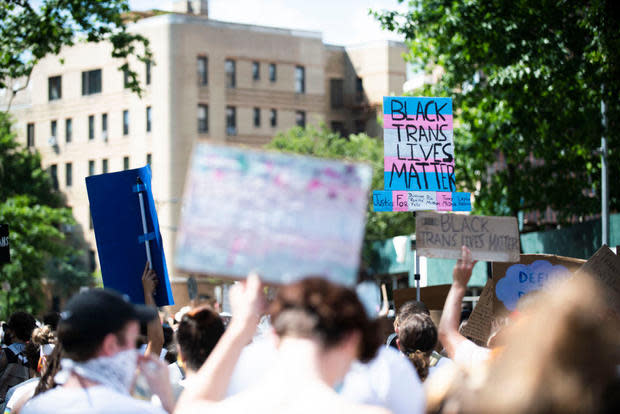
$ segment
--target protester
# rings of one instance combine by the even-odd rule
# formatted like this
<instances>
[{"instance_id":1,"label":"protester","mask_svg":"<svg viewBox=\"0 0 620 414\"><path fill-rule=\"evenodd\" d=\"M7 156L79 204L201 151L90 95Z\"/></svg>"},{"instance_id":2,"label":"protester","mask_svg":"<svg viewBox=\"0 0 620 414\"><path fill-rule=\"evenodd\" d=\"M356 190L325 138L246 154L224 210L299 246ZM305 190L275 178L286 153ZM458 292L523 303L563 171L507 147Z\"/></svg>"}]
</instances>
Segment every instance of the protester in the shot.
<instances>
[{"instance_id":1,"label":"protester","mask_svg":"<svg viewBox=\"0 0 620 414\"><path fill-rule=\"evenodd\" d=\"M162 353L165 340L162 324L158 312L156 317L148 323L146 328L147 332L147 345L143 356L151 356L160 357ZM151 307L157 312L157 309L154 297L158 281L157 275L147 261L141 279L143 287L145 305Z\"/></svg>"},{"instance_id":2,"label":"protester","mask_svg":"<svg viewBox=\"0 0 620 414\"><path fill-rule=\"evenodd\" d=\"M29 348L38 352L30 353L28 356L30 369L36 370L36 376L12 387L7 393L6 398L6 406L2 407L5 413L17 413L23 404L33 396L40 380L40 374L47 369L48 359L52 353L56 342L56 338L52 330L52 326L46 325L39 328L35 328L32 334L30 343L26 345L25 354Z\"/></svg>"},{"instance_id":3,"label":"protester","mask_svg":"<svg viewBox=\"0 0 620 414\"><path fill-rule=\"evenodd\" d=\"M411 363L398 351L393 348L388 348L381 346L378 351L376 357L367 363L353 362L350 369L347 373L339 390L339 394L347 400L356 403L386 408L394 414L420 414L424 412L425 404L424 392L419 378Z\"/></svg>"},{"instance_id":4,"label":"protester","mask_svg":"<svg viewBox=\"0 0 620 414\"><path fill-rule=\"evenodd\" d=\"M166 367L155 358L139 356L135 347L136 340L139 330L139 322L149 322L158 316L155 309L141 305L134 305L122 296L110 290L92 289L74 296L68 303L62 313L58 328L58 339L63 348L66 359L62 359L61 368L55 379L63 384L30 400L24 407L21 413L30 414L54 412L73 413L133 413L137 412L160 413L165 411L146 402L133 399L128 393L135 376L136 367L139 367L150 388L160 399L163 407L170 413L173 409L173 401L168 379Z\"/></svg>"},{"instance_id":5,"label":"protester","mask_svg":"<svg viewBox=\"0 0 620 414\"><path fill-rule=\"evenodd\" d=\"M58 324L60 319L60 313L55 311L50 311L45 314L44 315L42 320L43 324L43 325L47 325L51 327L51 330L55 332L57 329Z\"/></svg>"},{"instance_id":6,"label":"protester","mask_svg":"<svg viewBox=\"0 0 620 414\"><path fill-rule=\"evenodd\" d=\"M379 340L368 319L361 304L352 290L335 285L322 279L312 278L281 287L270 309L271 318L278 343L278 361L267 376L257 385L223 401L230 376L243 347L250 341L256 329L263 302L262 287L258 276L250 275L245 283L236 285L231 291L231 303L233 307L233 318L217 346L199 371L196 380L182 394L175 412L182 413L196 412L203 409L212 412L255 412L259 413L310 412L336 413L347 412L383 412L380 408L362 406L347 402L333 390L333 386L341 380L356 357L366 362L373 357L379 345Z\"/></svg>"},{"instance_id":7,"label":"protester","mask_svg":"<svg viewBox=\"0 0 620 414\"><path fill-rule=\"evenodd\" d=\"M218 314L212 310L209 305L204 305L188 312L183 316L180 322L176 333L176 337L178 346L178 362L169 366L174 392L177 399L187 383L193 379L198 371L214 348L224 332L224 325ZM178 374L176 381L172 378Z\"/></svg>"},{"instance_id":8,"label":"protester","mask_svg":"<svg viewBox=\"0 0 620 414\"><path fill-rule=\"evenodd\" d=\"M546 290L539 291L527 307L519 307L519 317L504 331L500 343L504 350L490 360L485 375L477 377L461 373L455 374L442 401L431 400L428 412L475 413L610 413L619 411L618 399L609 390L617 390L618 380L617 366L620 362L620 326L617 319L604 319L607 311L603 293L592 278L575 276L572 280L549 286Z\"/></svg>"},{"instance_id":9,"label":"protester","mask_svg":"<svg viewBox=\"0 0 620 414\"><path fill-rule=\"evenodd\" d=\"M455 363L464 365L470 368L488 359L490 355L490 351L488 348L480 347L462 335L459 331L459 327L462 301L476 261L472 261L471 251L464 245L461 251L461 257L457 262L453 270L453 281L447 297L441 317L438 329L439 340L442 344L447 354Z\"/></svg>"},{"instance_id":10,"label":"protester","mask_svg":"<svg viewBox=\"0 0 620 414\"><path fill-rule=\"evenodd\" d=\"M410 360L414 365L418 371L420 379L424 380L442 367L447 365L452 364L452 360L437 352L438 338L437 328L431 318L430 312L425 304L420 301L411 300L405 303L399 308L394 324L397 346ZM435 343L429 350L428 347L431 343ZM401 328L403 331L401 335Z\"/></svg>"},{"instance_id":11,"label":"protester","mask_svg":"<svg viewBox=\"0 0 620 414\"><path fill-rule=\"evenodd\" d=\"M422 313L415 313L399 320L397 344L400 350L411 362L416 369L419 376L420 380L424 381L427 377L429 373L430 361L431 356L437 343L437 330L429 315Z\"/></svg>"},{"instance_id":12,"label":"protester","mask_svg":"<svg viewBox=\"0 0 620 414\"><path fill-rule=\"evenodd\" d=\"M31 314L19 311L14 313L10 316L6 327L7 331L5 335L9 335L11 340L11 344L0 350L0 404L4 404L7 392L12 387L30 378L33 371L30 370L27 348L27 342L29 342L31 335L36 326L36 320Z\"/></svg>"}]
</instances>

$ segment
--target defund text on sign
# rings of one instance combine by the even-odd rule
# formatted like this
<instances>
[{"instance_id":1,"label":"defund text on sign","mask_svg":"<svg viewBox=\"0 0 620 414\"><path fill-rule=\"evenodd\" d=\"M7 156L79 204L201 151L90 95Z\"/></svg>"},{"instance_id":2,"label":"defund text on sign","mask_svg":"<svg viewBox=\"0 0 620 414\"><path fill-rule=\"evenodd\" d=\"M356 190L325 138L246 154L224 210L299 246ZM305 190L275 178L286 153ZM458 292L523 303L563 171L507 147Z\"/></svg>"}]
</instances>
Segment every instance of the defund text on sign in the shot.
<instances>
[{"instance_id":1,"label":"defund text on sign","mask_svg":"<svg viewBox=\"0 0 620 414\"><path fill-rule=\"evenodd\" d=\"M452 192L456 191L454 172L454 161L452 103L450 98L396 97L384 97L384 174L385 190L418 191L435 191Z\"/></svg>"}]
</instances>

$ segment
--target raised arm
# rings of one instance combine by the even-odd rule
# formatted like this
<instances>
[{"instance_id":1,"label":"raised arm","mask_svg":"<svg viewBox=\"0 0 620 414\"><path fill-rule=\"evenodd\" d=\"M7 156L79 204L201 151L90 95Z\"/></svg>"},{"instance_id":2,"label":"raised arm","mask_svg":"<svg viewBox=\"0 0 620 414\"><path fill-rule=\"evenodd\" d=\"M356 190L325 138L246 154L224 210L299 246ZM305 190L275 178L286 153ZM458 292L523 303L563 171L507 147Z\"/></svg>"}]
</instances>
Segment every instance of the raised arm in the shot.
<instances>
[{"instance_id":1,"label":"raised arm","mask_svg":"<svg viewBox=\"0 0 620 414\"><path fill-rule=\"evenodd\" d=\"M164 344L164 336L162 323L159 318L156 318L147 324L147 346L144 356L152 356L158 360ZM154 270L150 269L147 261L142 277L142 282L145 300L145 304L156 308L156 304L154 298L155 291L158 281L157 276Z\"/></svg>"},{"instance_id":2,"label":"raised arm","mask_svg":"<svg viewBox=\"0 0 620 414\"><path fill-rule=\"evenodd\" d=\"M175 412L179 413L196 412L208 404L222 400L225 396L232 373L243 348L251 341L265 306L265 301L261 282L257 275L249 275L247 280L234 286L230 291L230 298L233 316L226 330L214 349L196 375L190 386L185 389L178 402Z\"/></svg>"},{"instance_id":3,"label":"raised arm","mask_svg":"<svg viewBox=\"0 0 620 414\"><path fill-rule=\"evenodd\" d=\"M466 338L458 332L460 320L462 301L476 261L472 261L471 251L466 246L462 246L461 253L461 257L457 262L453 270L453 281L444 305L438 329L438 336L448 355L448 357L453 358L457 347Z\"/></svg>"}]
</instances>

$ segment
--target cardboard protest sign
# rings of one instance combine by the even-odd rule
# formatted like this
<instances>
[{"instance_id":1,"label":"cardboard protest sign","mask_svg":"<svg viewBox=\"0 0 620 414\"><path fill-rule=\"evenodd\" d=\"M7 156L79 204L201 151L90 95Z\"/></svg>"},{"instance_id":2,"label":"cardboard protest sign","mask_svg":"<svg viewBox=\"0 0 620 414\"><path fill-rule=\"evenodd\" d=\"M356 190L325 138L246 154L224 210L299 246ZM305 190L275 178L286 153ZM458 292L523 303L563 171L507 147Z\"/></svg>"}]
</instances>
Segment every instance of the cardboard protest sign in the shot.
<instances>
[{"instance_id":1,"label":"cardboard protest sign","mask_svg":"<svg viewBox=\"0 0 620 414\"><path fill-rule=\"evenodd\" d=\"M144 296L141 278L147 259L145 240L149 242L152 265L159 278L155 299L157 306L174 305L155 205L151 187L151 171L149 165L142 168L86 177L86 183L101 270L104 286L128 295L133 303L144 303ZM138 192L143 194L148 234L144 235ZM138 177L143 184L137 186Z\"/></svg>"},{"instance_id":2,"label":"cardboard protest sign","mask_svg":"<svg viewBox=\"0 0 620 414\"><path fill-rule=\"evenodd\" d=\"M370 166L286 154L204 144L200 143L194 148L185 189L184 207L177 236L176 265L181 271L194 274L206 274L216 277L245 278L250 271L256 271L264 281L272 283L288 283L310 275L320 275L340 284L353 285L356 281L365 221L368 192L372 174Z\"/></svg>"},{"instance_id":3,"label":"cardboard protest sign","mask_svg":"<svg viewBox=\"0 0 620 414\"><path fill-rule=\"evenodd\" d=\"M451 286L450 284L430 286L420 288L420 300L426 305L429 310L442 310L447 296ZM416 300L416 288L402 288L394 291L394 304L396 313L404 303L412 300Z\"/></svg>"},{"instance_id":4,"label":"cardboard protest sign","mask_svg":"<svg viewBox=\"0 0 620 414\"><path fill-rule=\"evenodd\" d=\"M9 234L9 229L8 225L4 224L0 224L0 264L9 263L10 261L10 255Z\"/></svg>"},{"instance_id":5,"label":"cardboard protest sign","mask_svg":"<svg viewBox=\"0 0 620 414\"><path fill-rule=\"evenodd\" d=\"M592 277L600 283L602 287L602 291L609 306L620 316L620 258L615 254L606 246L602 246L578 271L576 277L584 277L587 275Z\"/></svg>"},{"instance_id":6,"label":"cardboard protest sign","mask_svg":"<svg viewBox=\"0 0 620 414\"><path fill-rule=\"evenodd\" d=\"M461 248L464 245L470 248L474 260L479 260L501 262L515 262L519 260L520 255L518 226L516 218L512 217L469 216L452 214L441 214L430 212L421 212L416 215L416 237L418 252L422 256L439 258L456 259L460 258Z\"/></svg>"},{"instance_id":7,"label":"cardboard protest sign","mask_svg":"<svg viewBox=\"0 0 620 414\"><path fill-rule=\"evenodd\" d=\"M495 315L502 315L515 310L518 300L527 293L541 289L550 281L569 278L584 264L585 260L552 255L536 254L520 255L519 263L492 263L492 270L494 289L494 303L493 307Z\"/></svg>"},{"instance_id":8,"label":"cardboard protest sign","mask_svg":"<svg viewBox=\"0 0 620 414\"><path fill-rule=\"evenodd\" d=\"M494 300L493 280L488 280L480 295L479 299L468 319L467 322L461 330L461 334L468 338L478 345L482 346L486 346L491 331L494 318L494 310L493 306Z\"/></svg>"},{"instance_id":9,"label":"cardboard protest sign","mask_svg":"<svg viewBox=\"0 0 620 414\"><path fill-rule=\"evenodd\" d=\"M470 193L457 193L454 171L454 157L452 100L448 98L428 97L383 97L384 144L384 191L374 191L373 196L375 211L411 211L426 210L449 211L471 211Z\"/></svg>"}]
</instances>

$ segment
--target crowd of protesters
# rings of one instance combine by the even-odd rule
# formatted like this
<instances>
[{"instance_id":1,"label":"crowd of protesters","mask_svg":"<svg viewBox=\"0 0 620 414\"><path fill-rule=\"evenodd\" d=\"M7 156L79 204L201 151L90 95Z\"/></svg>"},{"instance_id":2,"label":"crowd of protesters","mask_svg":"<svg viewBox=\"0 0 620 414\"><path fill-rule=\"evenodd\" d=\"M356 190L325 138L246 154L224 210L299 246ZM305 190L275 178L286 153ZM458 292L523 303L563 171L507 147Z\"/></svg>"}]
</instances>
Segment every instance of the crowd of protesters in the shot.
<instances>
[{"instance_id":1,"label":"crowd of protesters","mask_svg":"<svg viewBox=\"0 0 620 414\"><path fill-rule=\"evenodd\" d=\"M515 413L620 413L620 328L618 316L609 310L594 279L575 278L531 295L493 332L484 348L460 334L462 301L475 263L466 247L453 270L453 280L437 327L423 302L407 302L396 311L392 332L383 332L384 322L364 306L355 291L314 276L276 289L272 299L266 300L265 287L256 274L234 285L229 294L233 317L228 321L210 306L198 306L176 316L176 320L160 320L153 298L157 283L156 275L146 267L142 279L146 305L131 304L124 296L106 289L90 289L71 298L59 314L48 314L40 322L27 312L14 312L2 327L0 359L0 413L246 413Z\"/></svg>"}]
</instances>

